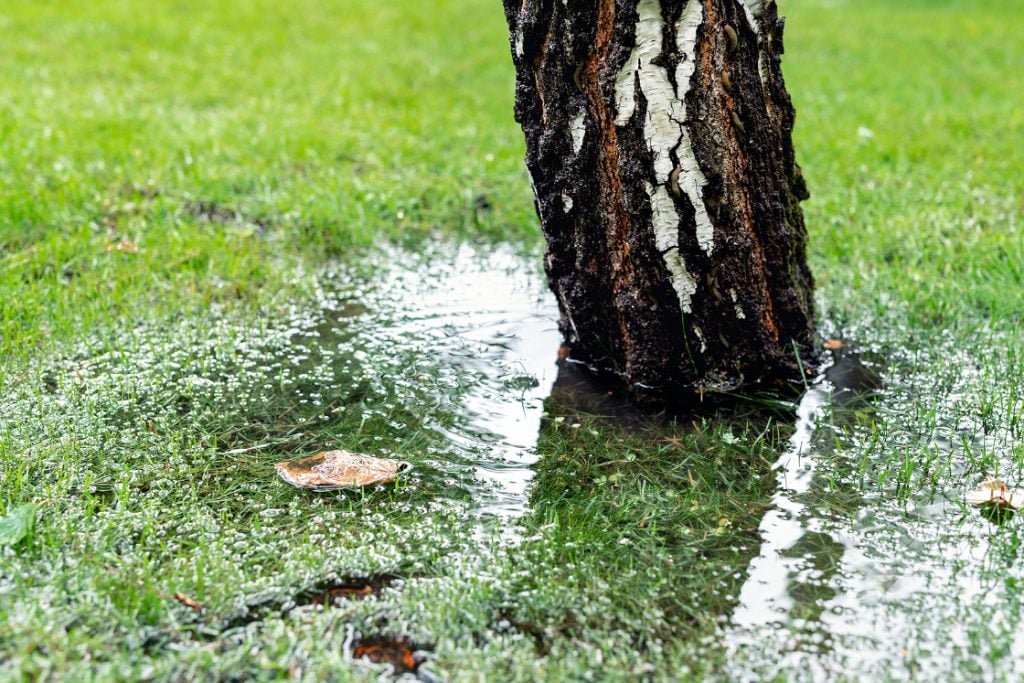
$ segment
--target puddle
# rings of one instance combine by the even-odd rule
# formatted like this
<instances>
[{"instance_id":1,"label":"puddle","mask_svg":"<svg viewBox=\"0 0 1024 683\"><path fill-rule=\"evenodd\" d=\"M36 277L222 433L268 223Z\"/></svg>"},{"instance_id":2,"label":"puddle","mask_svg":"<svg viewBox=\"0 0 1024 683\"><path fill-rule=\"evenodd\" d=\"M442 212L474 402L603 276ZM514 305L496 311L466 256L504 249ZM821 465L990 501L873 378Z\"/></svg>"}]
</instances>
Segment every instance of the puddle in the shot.
<instances>
[{"instance_id":1,"label":"puddle","mask_svg":"<svg viewBox=\"0 0 1024 683\"><path fill-rule=\"evenodd\" d=\"M763 545L751 564L736 607L718 637L728 650L730 680L759 681L784 672L793 680L912 680L923 674L943 680L972 680L999 675L1007 661L1022 661L1024 638L1015 634L1020 607L1019 588L1024 572L1016 568L1021 535L1011 520L1001 529L960 503L965 490L981 478L981 468L995 466L991 454L1013 448L1008 434L989 431L978 413L977 379L967 370L944 376L894 373L901 381L882 387L877 370L853 357L839 358L838 368L826 380L806 393L800 404L796 431L776 466L778 489L760 527ZM919 362L922 367L956 369L976 367L964 350L934 349L935 354L946 354L947 363ZM922 433L934 435L929 445L922 449Z\"/></svg>"},{"instance_id":2,"label":"puddle","mask_svg":"<svg viewBox=\"0 0 1024 683\"><path fill-rule=\"evenodd\" d=\"M525 514L544 404L556 380L558 353L562 339L557 327L558 307L535 263L529 263L509 249L500 247L486 254L464 245L439 271L436 256L425 272L403 272L393 287L402 293L406 307L392 329L396 336L416 335L428 330L442 333L434 350L444 364L459 368L462 375L473 377L473 384L459 399L457 422L448 427L438 426L450 443L471 466L476 488L475 496L483 516L512 519Z\"/></svg>"},{"instance_id":3,"label":"puddle","mask_svg":"<svg viewBox=\"0 0 1024 683\"><path fill-rule=\"evenodd\" d=\"M125 471L110 465L140 461L139 443L161 448L161 439L185 419L192 429L217 435L204 459L208 473L244 465L273 479L273 462L341 448L380 457L414 461L413 487L429 496L464 503L480 518L508 520L525 513L544 403L556 379L560 338L556 302L546 286L539 260L507 246L439 243L419 253L388 249L360 263L296 275L316 284L305 300L284 303L254 321L237 321L214 310L211 316L138 324L132 329L116 329L51 363L45 408L57 432L101 432L94 447L106 457L93 463L92 480L118 479ZM157 492L173 486L166 469L135 473ZM227 492L212 489L208 502L233 504ZM31 444L33 434L27 430L17 437ZM34 397L18 397L30 411Z\"/></svg>"},{"instance_id":4,"label":"puddle","mask_svg":"<svg viewBox=\"0 0 1024 683\"><path fill-rule=\"evenodd\" d=\"M492 599L491 547L517 553L523 546L471 543L477 529L515 540L516 520L527 512L546 398L560 415L624 416L623 400L558 358L557 309L536 260L505 247L438 244L421 254L386 250L380 260L296 275L296 290L256 316L222 310L96 330L88 342L35 369L39 376L0 397L0 423L8 448L32 464L23 479L59 482L52 495L117 525L116 545L86 516L71 518L73 548L99 547L130 557L230 558L230 594L193 591L191 565L158 565L228 625L196 617L195 640L212 639L301 606L342 605L363 617L364 634L389 631L368 620L372 607L409 593L387 575L307 586L326 567L352 577L403 568L437 577L437 565L459 566L445 599L473 589ZM760 520L761 549L748 566L744 549L730 575L744 587L722 589L736 605L711 644L728 649L729 679L881 679L998 677L1005 663L1024 663L1024 637L1017 634L1024 587L1022 515L998 526L959 504L964 492L990 473L1018 487L1024 475L1020 429L1021 397L1010 390L1013 344L991 344L982 353L929 341L916 350L896 350L886 371L871 354L843 353L827 377L801 399L795 432L773 471L779 482L771 510ZM318 495L290 488L274 474L273 463L338 448L414 463L394 486ZM417 652L412 642L352 636L347 651L412 671L406 654ZM523 636L541 653L572 640L509 614L497 616L494 632ZM552 580L545 604L568 602L581 595ZM10 574L28 587L39 570L26 561ZM110 615L85 602L74 605L82 619ZM408 628L412 618L394 627L411 638L434 641ZM174 640L166 629L154 635L154 649ZM663 571L638 552L638 566ZM261 568L237 577L233 566Z\"/></svg>"}]
</instances>

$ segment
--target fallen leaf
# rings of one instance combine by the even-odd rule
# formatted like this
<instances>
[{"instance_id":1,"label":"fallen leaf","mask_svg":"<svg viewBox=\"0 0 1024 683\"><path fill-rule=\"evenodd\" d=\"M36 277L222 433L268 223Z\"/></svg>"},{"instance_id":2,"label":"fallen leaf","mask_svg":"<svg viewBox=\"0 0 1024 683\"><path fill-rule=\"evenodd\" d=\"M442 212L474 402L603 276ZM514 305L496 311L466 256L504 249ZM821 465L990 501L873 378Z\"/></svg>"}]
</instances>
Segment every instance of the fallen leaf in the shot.
<instances>
[{"instance_id":1,"label":"fallen leaf","mask_svg":"<svg viewBox=\"0 0 1024 683\"><path fill-rule=\"evenodd\" d=\"M116 252L134 254L139 253L140 249L137 244L130 240L121 240L121 241L108 245L105 250L107 253Z\"/></svg>"},{"instance_id":2,"label":"fallen leaf","mask_svg":"<svg viewBox=\"0 0 1024 683\"><path fill-rule=\"evenodd\" d=\"M375 663L390 663L394 668L395 673L415 673L420 664L416 657L414 644L406 638L393 639L384 637L372 637L365 641L357 643L353 651L353 659L360 659L365 658Z\"/></svg>"},{"instance_id":3,"label":"fallen leaf","mask_svg":"<svg viewBox=\"0 0 1024 683\"><path fill-rule=\"evenodd\" d=\"M1011 489L1002 481L992 477L987 477L975 490L968 492L965 496L965 503L969 505L1001 508L1016 511L1024 507L1024 491Z\"/></svg>"},{"instance_id":4,"label":"fallen leaf","mask_svg":"<svg viewBox=\"0 0 1024 683\"><path fill-rule=\"evenodd\" d=\"M846 348L846 344L842 341L837 339L826 339L823 345L825 349L830 350L840 350Z\"/></svg>"},{"instance_id":5,"label":"fallen leaf","mask_svg":"<svg viewBox=\"0 0 1024 683\"><path fill-rule=\"evenodd\" d=\"M364 598L377 594L393 584L398 578L388 574L381 574L365 577L347 577L322 583L296 595L294 599L297 604L319 605L326 607L331 607L343 600L352 600Z\"/></svg>"},{"instance_id":6,"label":"fallen leaf","mask_svg":"<svg viewBox=\"0 0 1024 683\"><path fill-rule=\"evenodd\" d=\"M7 515L0 520L0 546L6 545L15 546L28 536L34 527L36 512L36 506L31 504L25 504L8 511Z\"/></svg>"},{"instance_id":7,"label":"fallen leaf","mask_svg":"<svg viewBox=\"0 0 1024 683\"><path fill-rule=\"evenodd\" d=\"M398 475L410 469L409 463L396 460L378 458L342 450L320 452L313 456L297 461L285 461L275 465L276 472L286 481L296 487L322 491L353 487L362 487L389 483L395 480Z\"/></svg>"},{"instance_id":8,"label":"fallen leaf","mask_svg":"<svg viewBox=\"0 0 1024 683\"><path fill-rule=\"evenodd\" d=\"M203 606L194 599L183 593L177 592L172 595L173 599L197 612L203 612Z\"/></svg>"}]
</instances>

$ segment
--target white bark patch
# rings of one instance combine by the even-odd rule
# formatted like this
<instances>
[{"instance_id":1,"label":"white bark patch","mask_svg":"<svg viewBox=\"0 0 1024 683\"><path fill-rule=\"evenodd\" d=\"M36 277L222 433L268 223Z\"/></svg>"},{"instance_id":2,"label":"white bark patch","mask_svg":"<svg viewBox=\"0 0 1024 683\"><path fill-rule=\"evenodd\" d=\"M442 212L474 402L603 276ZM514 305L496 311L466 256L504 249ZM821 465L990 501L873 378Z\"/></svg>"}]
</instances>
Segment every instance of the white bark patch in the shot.
<instances>
[{"instance_id":1,"label":"white bark patch","mask_svg":"<svg viewBox=\"0 0 1024 683\"><path fill-rule=\"evenodd\" d=\"M759 75L762 85L766 87L768 82L767 71L767 55L763 39L761 33L759 20L763 9L763 0L740 0L740 1L749 24L756 34L758 39L759 48L758 61L758 69Z\"/></svg>"},{"instance_id":2,"label":"white bark patch","mask_svg":"<svg viewBox=\"0 0 1024 683\"><path fill-rule=\"evenodd\" d=\"M571 123L571 133L573 141L573 153L578 154L582 148L586 132L586 114L585 110L581 110Z\"/></svg>"},{"instance_id":3,"label":"white bark patch","mask_svg":"<svg viewBox=\"0 0 1024 683\"><path fill-rule=\"evenodd\" d=\"M730 287L729 293L734 305L734 310L738 319L745 319L746 317L742 307L738 302L738 298L736 290Z\"/></svg>"},{"instance_id":4,"label":"white bark patch","mask_svg":"<svg viewBox=\"0 0 1024 683\"><path fill-rule=\"evenodd\" d=\"M703 353L706 351L707 347L706 341L702 330L698 327L694 327L694 331L699 340L701 345L700 352Z\"/></svg>"},{"instance_id":5,"label":"white bark patch","mask_svg":"<svg viewBox=\"0 0 1024 683\"><path fill-rule=\"evenodd\" d=\"M686 269L684 258L679 249L678 238L679 217L675 210L675 206L664 185L657 186L645 182L645 188L650 199L652 210L652 221L656 247L662 255L670 275L670 281L679 299L682 311L687 313L692 312L691 300L696 291L696 283Z\"/></svg>"},{"instance_id":6,"label":"white bark patch","mask_svg":"<svg viewBox=\"0 0 1024 683\"><path fill-rule=\"evenodd\" d=\"M696 67L696 35L705 18L701 0L689 0L676 26L676 49L681 57L675 76L678 89L674 87L666 69L653 63L664 51L663 38L664 21L659 0L640 0L637 6L638 18L635 31L635 47L616 79L616 125L626 125L636 112L636 89L638 84L647 104L643 130L646 143L653 156L655 183L646 187L651 200L656 244L664 257L683 310L689 313L696 284L688 272L678 248L680 221L667 187L672 182L686 195L695 211L697 244L710 256L714 245L714 230L703 199L703 189L708 182L698 164L686 126L687 116L685 98ZM678 174L673 158L678 159Z\"/></svg>"},{"instance_id":7,"label":"white bark patch","mask_svg":"<svg viewBox=\"0 0 1024 683\"><path fill-rule=\"evenodd\" d=\"M564 213L568 214L572 210L573 206L573 201L571 197L565 193L562 193L561 196L563 207Z\"/></svg>"},{"instance_id":8,"label":"white bark patch","mask_svg":"<svg viewBox=\"0 0 1024 683\"><path fill-rule=\"evenodd\" d=\"M747 19L752 29L759 34L759 26L756 20L759 18L763 8L763 0L739 0L742 6Z\"/></svg>"},{"instance_id":9,"label":"white bark patch","mask_svg":"<svg viewBox=\"0 0 1024 683\"><path fill-rule=\"evenodd\" d=\"M680 187L690 200L695 210L697 243L708 256L713 251L714 229L703 200L703 189L707 181L697 162L688 133L684 125L680 124L680 137L677 152L681 168L679 181ZM697 0L690 0L685 7L676 27L677 48L682 57L676 71L676 81L684 91L677 95L682 115L679 121L686 122L685 96L696 67L696 41L697 33L703 21L703 5Z\"/></svg>"},{"instance_id":10,"label":"white bark patch","mask_svg":"<svg viewBox=\"0 0 1024 683\"><path fill-rule=\"evenodd\" d=\"M520 28L515 34L514 47L515 53L517 57L522 58L524 54L524 36L523 32Z\"/></svg>"},{"instance_id":11,"label":"white bark patch","mask_svg":"<svg viewBox=\"0 0 1024 683\"><path fill-rule=\"evenodd\" d=\"M561 287L558 288L557 296L561 304L561 309L565 314L567 320L570 326L572 334L568 341L573 342L578 342L579 338L579 335L577 327L569 311L571 310L568 304L567 299Z\"/></svg>"}]
</instances>

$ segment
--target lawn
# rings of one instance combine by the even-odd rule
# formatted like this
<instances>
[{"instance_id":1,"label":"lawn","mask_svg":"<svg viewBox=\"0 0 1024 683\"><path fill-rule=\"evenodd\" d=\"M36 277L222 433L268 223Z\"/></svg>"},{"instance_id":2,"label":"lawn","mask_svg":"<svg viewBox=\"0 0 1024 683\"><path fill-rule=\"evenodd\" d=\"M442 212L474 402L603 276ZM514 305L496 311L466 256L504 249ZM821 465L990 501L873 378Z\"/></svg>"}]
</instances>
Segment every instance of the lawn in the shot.
<instances>
[{"instance_id":1,"label":"lawn","mask_svg":"<svg viewBox=\"0 0 1024 683\"><path fill-rule=\"evenodd\" d=\"M441 680L686 679L1013 679L1024 663L1024 641L1016 634L1024 583L1020 520L994 525L962 504L963 493L989 474L1024 486L1024 6L1012 0L786 0L786 78L797 110L796 149L813 197L805 204L823 337L843 339L838 368L871 376L864 395L810 393L795 431L793 410L755 401L704 417L638 416L572 389L572 374L524 366L506 319L553 333L521 134L512 118L512 65L498 2L97 2L12 3L0 9L0 490L0 517L32 521L26 532L0 537L0 678L92 680L293 679L367 680L406 669ZM414 470L393 485L357 493L316 494L289 488L274 475L274 462L337 447L409 460ZM490 287L503 298L501 311L460 299ZM530 438L508 447L502 415L525 426ZM495 464L503 449L528 463L519 469ZM506 494L532 475L528 501Z\"/></svg>"}]
</instances>

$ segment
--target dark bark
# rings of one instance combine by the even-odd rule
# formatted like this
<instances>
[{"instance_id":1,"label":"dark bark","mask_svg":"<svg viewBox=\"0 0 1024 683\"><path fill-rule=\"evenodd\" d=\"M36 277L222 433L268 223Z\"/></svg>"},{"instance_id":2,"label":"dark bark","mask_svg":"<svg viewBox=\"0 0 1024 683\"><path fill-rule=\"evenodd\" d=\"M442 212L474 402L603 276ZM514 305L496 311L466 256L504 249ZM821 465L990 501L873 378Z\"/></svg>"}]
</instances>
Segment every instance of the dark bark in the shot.
<instances>
[{"instance_id":1,"label":"dark bark","mask_svg":"<svg viewBox=\"0 0 1024 683\"><path fill-rule=\"evenodd\" d=\"M550 285L559 300L562 328L574 359L619 379L636 399L655 402L690 403L709 394L787 385L800 379L802 366L813 366L813 280L806 262L806 234L799 202L808 195L790 140L795 115L780 70L783 25L773 1L690 0L504 0L516 70L516 116L526 134L528 167L548 248L545 265Z\"/></svg>"}]
</instances>

